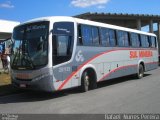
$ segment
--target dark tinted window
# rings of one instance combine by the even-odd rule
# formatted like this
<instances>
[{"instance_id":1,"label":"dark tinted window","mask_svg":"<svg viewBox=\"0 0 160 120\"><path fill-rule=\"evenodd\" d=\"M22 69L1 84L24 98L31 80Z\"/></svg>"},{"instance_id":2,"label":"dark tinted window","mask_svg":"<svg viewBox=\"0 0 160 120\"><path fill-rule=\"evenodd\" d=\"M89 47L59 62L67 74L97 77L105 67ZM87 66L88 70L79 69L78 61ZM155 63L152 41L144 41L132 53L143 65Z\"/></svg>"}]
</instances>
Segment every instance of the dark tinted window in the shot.
<instances>
[{"instance_id":1,"label":"dark tinted window","mask_svg":"<svg viewBox=\"0 0 160 120\"><path fill-rule=\"evenodd\" d=\"M92 46L93 45L92 42L92 30L91 26L83 25L81 26L82 40L83 45L88 46Z\"/></svg>"},{"instance_id":2,"label":"dark tinted window","mask_svg":"<svg viewBox=\"0 0 160 120\"><path fill-rule=\"evenodd\" d=\"M110 40L109 33L109 29L103 28L101 28L100 33L102 46L110 46Z\"/></svg>"},{"instance_id":3,"label":"dark tinted window","mask_svg":"<svg viewBox=\"0 0 160 120\"><path fill-rule=\"evenodd\" d=\"M149 41L148 36L144 35L140 35L141 41L141 46L144 47L149 47Z\"/></svg>"},{"instance_id":4,"label":"dark tinted window","mask_svg":"<svg viewBox=\"0 0 160 120\"><path fill-rule=\"evenodd\" d=\"M99 37L99 31L98 27L91 26L87 25L79 25L78 28L78 33L79 31L78 35L79 33L78 42L79 45L90 46L99 46L100 42Z\"/></svg>"},{"instance_id":5,"label":"dark tinted window","mask_svg":"<svg viewBox=\"0 0 160 120\"><path fill-rule=\"evenodd\" d=\"M117 31L117 34L118 46L122 47L129 46L128 33L123 31Z\"/></svg>"},{"instance_id":6,"label":"dark tinted window","mask_svg":"<svg viewBox=\"0 0 160 120\"><path fill-rule=\"evenodd\" d=\"M68 35L74 35L74 24L71 22L58 22L54 24L53 34L60 34L63 35L61 34Z\"/></svg>"},{"instance_id":7,"label":"dark tinted window","mask_svg":"<svg viewBox=\"0 0 160 120\"><path fill-rule=\"evenodd\" d=\"M130 35L131 45L133 47L139 47L140 46L139 35L135 33L131 33Z\"/></svg>"},{"instance_id":8,"label":"dark tinted window","mask_svg":"<svg viewBox=\"0 0 160 120\"><path fill-rule=\"evenodd\" d=\"M93 45L95 46L99 46L99 37L98 28L96 27L92 27L92 31Z\"/></svg>"},{"instance_id":9,"label":"dark tinted window","mask_svg":"<svg viewBox=\"0 0 160 120\"><path fill-rule=\"evenodd\" d=\"M128 38L128 32L123 32L124 38L124 42L125 46L129 46L129 38L128 40L129 36Z\"/></svg>"},{"instance_id":10,"label":"dark tinted window","mask_svg":"<svg viewBox=\"0 0 160 120\"><path fill-rule=\"evenodd\" d=\"M156 43L156 37L151 36L153 37L150 38L151 42L151 47L155 48L157 46Z\"/></svg>"},{"instance_id":11,"label":"dark tinted window","mask_svg":"<svg viewBox=\"0 0 160 120\"><path fill-rule=\"evenodd\" d=\"M115 30L109 29L109 34L110 42L110 46L112 46L112 47L116 45L116 41Z\"/></svg>"},{"instance_id":12,"label":"dark tinted window","mask_svg":"<svg viewBox=\"0 0 160 120\"><path fill-rule=\"evenodd\" d=\"M14 42L12 51L11 60L11 67L14 69L24 68L29 69L36 69L41 67L47 64L48 62L48 45L49 27L49 23L48 21L44 21L42 22L35 22L22 25L15 27L13 33L13 38Z\"/></svg>"},{"instance_id":13,"label":"dark tinted window","mask_svg":"<svg viewBox=\"0 0 160 120\"><path fill-rule=\"evenodd\" d=\"M74 40L73 42L74 36L74 24L71 22L58 22L53 25L53 26L52 47L53 47L52 50L53 56L52 54L53 58L53 65L56 65L70 60L72 55L73 47Z\"/></svg>"},{"instance_id":14,"label":"dark tinted window","mask_svg":"<svg viewBox=\"0 0 160 120\"><path fill-rule=\"evenodd\" d=\"M72 53L71 52L70 49L71 51L70 47L71 37L69 36L61 35L57 35L55 39L56 39L56 44L55 44L57 48L56 50L58 50L54 53L58 56L66 56Z\"/></svg>"}]
</instances>

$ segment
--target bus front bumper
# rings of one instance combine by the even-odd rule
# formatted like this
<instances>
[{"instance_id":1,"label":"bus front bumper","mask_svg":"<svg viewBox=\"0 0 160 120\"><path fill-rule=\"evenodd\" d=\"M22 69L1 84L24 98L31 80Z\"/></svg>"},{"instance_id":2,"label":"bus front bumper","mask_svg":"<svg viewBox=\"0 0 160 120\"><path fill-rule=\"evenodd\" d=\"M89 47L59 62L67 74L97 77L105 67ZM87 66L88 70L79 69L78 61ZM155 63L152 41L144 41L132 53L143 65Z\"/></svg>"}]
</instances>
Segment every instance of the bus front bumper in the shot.
<instances>
[{"instance_id":1,"label":"bus front bumper","mask_svg":"<svg viewBox=\"0 0 160 120\"><path fill-rule=\"evenodd\" d=\"M48 75L48 76L36 78L37 79L22 79L12 78L12 85L18 88L23 89L27 89L39 91L54 92L55 90L54 86L53 85L53 77L52 75Z\"/></svg>"}]
</instances>

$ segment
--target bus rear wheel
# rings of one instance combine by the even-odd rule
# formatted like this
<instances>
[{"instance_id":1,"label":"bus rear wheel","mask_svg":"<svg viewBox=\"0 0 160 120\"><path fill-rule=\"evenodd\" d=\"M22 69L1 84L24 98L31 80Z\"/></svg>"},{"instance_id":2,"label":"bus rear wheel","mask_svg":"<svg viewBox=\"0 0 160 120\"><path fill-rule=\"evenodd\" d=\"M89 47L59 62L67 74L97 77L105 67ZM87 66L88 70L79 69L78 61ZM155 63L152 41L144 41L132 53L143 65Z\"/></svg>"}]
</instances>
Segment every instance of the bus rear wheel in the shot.
<instances>
[{"instance_id":1,"label":"bus rear wheel","mask_svg":"<svg viewBox=\"0 0 160 120\"><path fill-rule=\"evenodd\" d=\"M141 64L140 64L138 69L137 78L139 79L143 78L144 74L144 66Z\"/></svg>"}]
</instances>

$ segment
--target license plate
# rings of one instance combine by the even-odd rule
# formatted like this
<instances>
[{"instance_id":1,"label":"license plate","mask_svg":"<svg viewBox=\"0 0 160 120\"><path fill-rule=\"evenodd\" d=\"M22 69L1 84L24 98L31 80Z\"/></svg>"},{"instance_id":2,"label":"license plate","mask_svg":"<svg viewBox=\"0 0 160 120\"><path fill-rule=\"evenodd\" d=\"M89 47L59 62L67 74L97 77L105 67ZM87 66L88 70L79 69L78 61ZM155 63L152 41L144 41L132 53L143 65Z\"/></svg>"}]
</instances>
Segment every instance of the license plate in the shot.
<instances>
[{"instance_id":1,"label":"license plate","mask_svg":"<svg viewBox=\"0 0 160 120\"><path fill-rule=\"evenodd\" d=\"M20 84L21 89L22 88L26 88L26 84Z\"/></svg>"},{"instance_id":2,"label":"license plate","mask_svg":"<svg viewBox=\"0 0 160 120\"><path fill-rule=\"evenodd\" d=\"M18 73L17 75L16 73L16 78L21 79L30 79L30 78L29 74Z\"/></svg>"}]
</instances>

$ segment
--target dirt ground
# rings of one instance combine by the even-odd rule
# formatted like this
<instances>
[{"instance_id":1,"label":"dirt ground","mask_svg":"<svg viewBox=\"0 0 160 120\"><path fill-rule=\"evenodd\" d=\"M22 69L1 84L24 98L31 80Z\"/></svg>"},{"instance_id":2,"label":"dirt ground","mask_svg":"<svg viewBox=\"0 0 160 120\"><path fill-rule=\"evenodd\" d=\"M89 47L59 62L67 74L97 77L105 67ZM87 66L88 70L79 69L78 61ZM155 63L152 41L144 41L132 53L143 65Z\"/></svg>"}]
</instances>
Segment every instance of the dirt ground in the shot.
<instances>
[{"instance_id":1,"label":"dirt ground","mask_svg":"<svg viewBox=\"0 0 160 120\"><path fill-rule=\"evenodd\" d=\"M0 76L0 86L12 84L11 83L10 75L5 73L1 73Z\"/></svg>"}]
</instances>

